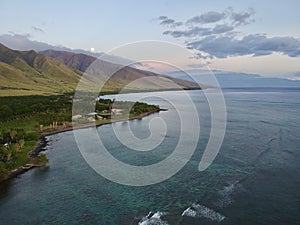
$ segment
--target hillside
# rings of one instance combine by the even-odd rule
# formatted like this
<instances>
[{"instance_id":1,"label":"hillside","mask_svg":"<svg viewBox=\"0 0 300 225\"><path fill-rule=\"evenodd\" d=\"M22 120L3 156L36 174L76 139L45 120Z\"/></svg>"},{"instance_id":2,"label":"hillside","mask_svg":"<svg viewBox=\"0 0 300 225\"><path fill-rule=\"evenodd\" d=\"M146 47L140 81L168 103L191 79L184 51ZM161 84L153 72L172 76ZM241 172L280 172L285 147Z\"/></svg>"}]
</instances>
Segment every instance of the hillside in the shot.
<instances>
[{"instance_id":1,"label":"hillside","mask_svg":"<svg viewBox=\"0 0 300 225\"><path fill-rule=\"evenodd\" d=\"M184 71L197 78L197 82L204 83L207 85L214 85L209 78L213 74L219 83L222 88L300 88L300 80L291 80L282 76L283 77L271 77L255 74L251 74L238 72L215 70L210 71L204 70L195 69L191 70ZM183 73L179 71L169 72L168 76L187 80L192 78Z\"/></svg>"},{"instance_id":2,"label":"hillside","mask_svg":"<svg viewBox=\"0 0 300 225\"><path fill-rule=\"evenodd\" d=\"M197 84L179 79L156 74L151 72L140 70L111 63L100 60L94 57L83 54L79 54L68 52L50 50L39 53L32 51L19 51L11 50L0 43L0 96L33 95L48 95L65 93L74 91L84 72L86 72L86 76L84 76L83 82L88 90L91 84L99 86L103 84L103 81L109 79L106 83L102 91L111 92L117 91L123 88L127 85L126 89L130 91L137 91L173 89L178 85L184 88L198 88ZM88 67L93 63L93 68Z\"/></svg>"},{"instance_id":3,"label":"hillside","mask_svg":"<svg viewBox=\"0 0 300 225\"><path fill-rule=\"evenodd\" d=\"M172 77L158 74L148 71L141 70L126 66L127 67L109 62L107 62L92 56L80 53L75 53L63 51L49 50L40 52L46 55L56 59L68 66L74 69L87 74L103 79L109 79L107 85L119 89L125 86L129 89L138 91L166 89L170 89L177 88L177 84L182 88L200 88L197 84L193 82ZM93 65L90 67L91 63Z\"/></svg>"},{"instance_id":4,"label":"hillside","mask_svg":"<svg viewBox=\"0 0 300 225\"><path fill-rule=\"evenodd\" d=\"M36 94L43 95L56 94L73 91L82 74L70 68L50 57L31 51L14 51L0 44L0 95L29 95Z\"/></svg>"}]
</instances>

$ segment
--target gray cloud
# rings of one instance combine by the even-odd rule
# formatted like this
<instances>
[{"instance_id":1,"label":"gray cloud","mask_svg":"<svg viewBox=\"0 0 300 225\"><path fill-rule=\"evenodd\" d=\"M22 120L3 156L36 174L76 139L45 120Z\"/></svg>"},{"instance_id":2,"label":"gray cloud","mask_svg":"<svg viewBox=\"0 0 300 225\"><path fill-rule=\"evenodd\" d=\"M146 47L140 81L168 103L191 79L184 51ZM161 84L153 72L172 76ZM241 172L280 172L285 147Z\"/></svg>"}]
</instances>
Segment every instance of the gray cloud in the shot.
<instances>
[{"instance_id":1,"label":"gray cloud","mask_svg":"<svg viewBox=\"0 0 300 225\"><path fill-rule=\"evenodd\" d=\"M160 22L161 20L160 25L170 26L168 27L174 27L172 28L183 25L183 22L177 22L173 19L169 18L166 16L160 16L157 18Z\"/></svg>"},{"instance_id":2,"label":"gray cloud","mask_svg":"<svg viewBox=\"0 0 300 225\"><path fill-rule=\"evenodd\" d=\"M255 13L253 9L249 9L248 11L244 12L237 12L239 13L234 12L232 8L230 8L226 11L222 12L218 12L212 11L204 13L198 16L195 16L187 20L188 21L177 22L173 19L171 19L166 16L162 16L158 17L161 25L167 25L171 28L163 32L164 35L170 35L176 38L185 37L189 38L200 37L204 37L210 35L221 34L231 32L233 32L236 27L242 24L245 24L251 21L251 17ZM178 26L182 25L185 24L185 29L179 30L173 30ZM208 24L211 27L207 27Z\"/></svg>"},{"instance_id":3,"label":"gray cloud","mask_svg":"<svg viewBox=\"0 0 300 225\"><path fill-rule=\"evenodd\" d=\"M164 35L170 35L174 37L174 38L185 37L194 37L199 36L203 37L205 36L217 34L221 34L226 32L233 31L234 29L234 27L226 24L221 24L223 25L216 25L216 26L212 28L200 27L192 27L186 30L179 31L179 30L174 31L168 30L163 32Z\"/></svg>"},{"instance_id":4,"label":"gray cloud","mask_svg":"<svg viewBox=\"0 0 300 225\"><path fill-rule=\"evenodd\" d=\"M275 37L269 38L264 35L248 35L239 40L235 37L222 37L212 36L196 41L191 41L187 43L187 47L194 49L206 52L210 55L219 58L225 58L229 56L233 56L254 55L254 56L269 55L274 52L278 52L287 55L291 57L295 57L300 56L300 40L292 37Z\"/></svg>"},{"instance_id":5,"label":"gray cloud","mask_svg":"<svg viewBox=\"0 0 300 225\"><path fill-rule=\"evenodd\" d=\"M167 25L175 23L175 20L171 19L166 19L162 20L160 24L163 25Z\"/></svg>"},{"instance_id":6,"label":"gray cloud","mask_svg":"<svg viewBox=\"0 0 300 225\"><path fill-rule=\"evenodd\" d=\"M212 31L208 28L196 27L194 27L188 30L180 31L170 31L170 30L163 32L163 34L168 35L170 35L174 37L174 38L185 37L189 37L202 36L210 35Z\"/></svg>"},{"instance_id":7,"label":"gray cloud","mask_svg":"<svg viewBox=\"0 0 300 225\"><path fill-rule=\"evenodd\" d=\"M225 33L231 31L235 30L234 29L234 27L232 26L230 26L226 24L221 24L223 25L217 25L213 28L212 33L213 34L218 34Z\"/></svg>"},{"instance_id":8,"label":"gray cloud","mask_svg":"<svg viewBox=\"0 0 300 225\"><path fill-rule=\"evenodd\" d=\"M194 53L194 56L191 58L198 59L212 59L213 57L207 54L204 54L200 52Z\"/></svg>"},{"instance_id":9,"label":"gray cloud","mask_svg":"<svg viewBox=\"0 0 300 225\"><path fill-rule=\"evenodd\" d=\"M211 12L204 13L199 16L192 17L191 19L188 19L186 23L189 24L199 23L201 24L214 23L226 18L226 14L223 12L221 13L213 11L209 11Z\"/></svg>"},{"instance_id":10,"label":"gray cloud","mask_svg":"<svg viewBox=\"0 0 300 225\"><path fill-rule=\"evenodd\" d=\"M241 25L245 25L254 21L253 15L255 14L254 9L249 9L243 12L235 12L231 7L227 11L221 12L208 12L191 18L184 22L185 26L180 30L171 28L163 32L164 35L169 35L175 38L184 38L187 48L197 50L205 54L197 54L197 58L209 59L215 57L220 58L224 58L232 56L236 56L251 55L256 56L269 55L275 52L290 56L291 57L300 57L300 40L293 37L268 37L264 34L243 34L237 30ZM168 19L167 17L163 19Z\"/></svg>"},{"instance_id":11,"label":"gray cloud","mask_svg":"<svg viewBox=\"0 0 300 225\"><path fill-rule=\"evenodd\" d=\"M235 25L240 25L244 24L244 25L255 21L252 18L252 17L255 13L254 9L250 8L246 11L245 12L241 12L237 13L232 11L234 10L230 9L231 10L231 14L230 18L232 19L233 23L237 24Z\"/></svg>"},{"instance_id":12,"label":"gray cloud","mask_svg":"<svg viewBox=\"0 0 300 225\"><path fill-rule=\"evenodd\" d=\"M158 20L164 20L169 18L166 16L160 16L159 15Z\"/></svg>"},{"instance_id":13,"label":"gray cloud","mask_svg":"<svg viewBox=\"0 0 300 225\"><path fill-rule=\"evenodd\" d=\"M31 27L34 31L44 33L44 30L38 27L34 26Z\"/></svg>"}]
</instances>

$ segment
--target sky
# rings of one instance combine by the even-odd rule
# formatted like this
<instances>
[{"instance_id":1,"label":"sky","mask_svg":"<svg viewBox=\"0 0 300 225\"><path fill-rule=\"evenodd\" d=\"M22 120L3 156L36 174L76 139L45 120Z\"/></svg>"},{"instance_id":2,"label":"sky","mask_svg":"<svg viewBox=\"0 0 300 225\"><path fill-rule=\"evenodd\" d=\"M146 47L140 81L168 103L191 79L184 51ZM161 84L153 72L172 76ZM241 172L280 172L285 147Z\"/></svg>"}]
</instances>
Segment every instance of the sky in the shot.
<instances>
[{"instance_id":1,"label":"sky","mask_svg":"<svg viewBox=\"0 0 300 225\"><path fill-rule=\"evenodd\" d=\"M0 5L1 10L0 17L0 35L8 35L12 38L17 35L21 35L33 41L45 42L51 45L97 52L107 52L119 46L138 41L149 40L155 40L166 41L180 45L192 52L195 57L182 59L180 66L186 69L202 68L203 64L207 65L212 69L240 72L255 73L268 76L285 76L298 79L300 69L300 1L294 0L277 1L261 0L245 0L241 1L233 0L215 0L205 1L193 0L177 1L155 0L151 1L139 0L118 1L114 0L106 1L75 1L67 0L63 1L11 0L1 0Z\"/></svg>"}]
</instances>

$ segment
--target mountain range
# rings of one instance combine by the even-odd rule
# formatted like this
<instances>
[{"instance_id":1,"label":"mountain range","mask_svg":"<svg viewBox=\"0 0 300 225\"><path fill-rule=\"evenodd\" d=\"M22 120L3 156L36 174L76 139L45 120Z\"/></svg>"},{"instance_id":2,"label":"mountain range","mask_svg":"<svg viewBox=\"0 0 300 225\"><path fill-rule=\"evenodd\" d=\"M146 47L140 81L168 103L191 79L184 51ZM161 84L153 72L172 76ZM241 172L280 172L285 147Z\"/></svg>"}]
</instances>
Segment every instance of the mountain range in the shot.
<instances>
[{"instance_id":1,"label":"mountain range","mask_svg":"<svg viewBox=\"0 0 300 225\"><path fill-rule=\"evenodd\" d=\"M292 80L284 78L272 77L267 77L256 74L250 74L246 73L225 71L217 70L210 70L212 71L197 69L191 69L193 70L180 71L176 71L165 73L168 75L176 78L199 82L208 85L216 86L216 83L212 81L211 77L214 76L216 80L219 84L221 88L287 88L300 88L300 80Z\"/></svg>"},{"instance_id":2,"label":"mountain range","mask_svg":"<svg viewBox=\"0 0 300 225\"><path fill-rule=\"evenodd\" d=\"M64 51L48 50L40 52L30 51L21 51L13 50L1 44L0 45L0 96L13 95L45 95L60 94L66 92L71 92L75 90L79 81L84 84L88 90L90 84L103 86L101 91L106 92L115 92L124 89L128 91L167 90L182 88L187 89L199 88L198 84L194 82L146 71L120 65L104 61L92 56L80 53L76 53Z\"/></svg>"}]
</instances>

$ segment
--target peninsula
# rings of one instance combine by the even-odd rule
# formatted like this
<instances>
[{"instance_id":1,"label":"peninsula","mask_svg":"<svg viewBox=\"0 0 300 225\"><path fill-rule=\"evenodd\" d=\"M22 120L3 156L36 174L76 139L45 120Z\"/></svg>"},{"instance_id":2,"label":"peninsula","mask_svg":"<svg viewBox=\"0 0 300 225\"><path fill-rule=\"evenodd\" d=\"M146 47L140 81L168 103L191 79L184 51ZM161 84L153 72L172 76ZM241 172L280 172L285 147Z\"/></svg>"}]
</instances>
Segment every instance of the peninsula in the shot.
<instances>
[{"instance_id":1,"label":"peninsula","mask_svg":"<svg viewBox=\"0 0 300 225\"><path fill-rule=\"evenodd\" d=\"M52 134L78 129L86 128L92 126L99 126L112 123L117 122L142 118L153 113L159 112L161 109L157 106L140 102L118 101L115 102L109 99L99 99L96 103L95 111L87 113L83 115L71 115L72 109L72 95L69 94L54 96L36 96L0 97L1 100L4 104L0 106L1 121L0 138L0 182L18 175L32 168L42 166L47 164L48 160L45 155L40 152L45 149L46 143L45 137ZM76 123L76 127L72 126Z\"/></svg>"}]
</instances>

